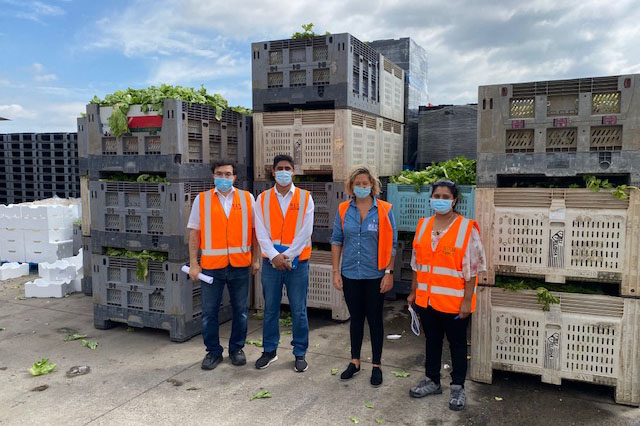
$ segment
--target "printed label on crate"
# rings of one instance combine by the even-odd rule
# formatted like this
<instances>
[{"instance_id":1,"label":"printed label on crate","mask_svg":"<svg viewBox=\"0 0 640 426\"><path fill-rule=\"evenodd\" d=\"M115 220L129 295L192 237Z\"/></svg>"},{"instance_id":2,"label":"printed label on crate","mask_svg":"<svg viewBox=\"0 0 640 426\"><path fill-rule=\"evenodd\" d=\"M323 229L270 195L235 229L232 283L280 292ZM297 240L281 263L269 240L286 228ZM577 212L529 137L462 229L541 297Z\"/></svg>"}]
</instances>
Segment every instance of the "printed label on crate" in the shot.
<instances>
[{"instance_id":1,"label":"printed label on crate","mask_svg":"<svg viewBox=\"0 0 640 426\"><path fill-rule=\"evenodd\" d=\"M525 127L525 121L523 120L512 120L511 123L511 128L514 129L521 129Z\"/></svg>"},{"instance_id":2,"label":"printed label on crate","mask_svg":"<svg viewBox=\"0 0 640 426\"><path fill-rule=\"evenodd\" d=\"M617 116L603 116L602 119L602 124L605 125L616 125L617 123Z\"/></svg>"},{"instance_id":3,"label":"printed label on crate","mask_svg":"<svg viewBox=\"0 0 640 426\"><path fill-rule=\"evenodd\" d=\"M553 119L553 127L567 127L568 121L568 119L566 118L556 118L558 119Z\"/></svg>"},{"instance_id":4,"label":"printed label on crate","mask_svg":"<svg viewBox=\"0 0 640 426\"><path fill-rule=\"evenodd\" d=\"M550 237L549 260L548 267L559 268L564 268L564 229L556 230L552 229Z\"/></svg>"},{"instance_id":5,"label":"printed label on crate","mask_svg":"<svg viewBox=\"0 0 640 426\"><path fill-rule=\"evenodd\" d=\"M148 116L141 116L127 117L128 125L130 132L143 132L160 131L162 126L163 116L157 115L152 115Z\"/></svg>"},{"instance_id":6,"label":"printed label on crate","mask_svg":"<svg viewBox=\"0 0 640 426\"><path fill-rule=\"evenodd\" d=\"M551 327L545 330L544 353L544 368L548 369L559 370L560 368L560 329L556 326L549 326Z\"/></svg>"}]
</instances>

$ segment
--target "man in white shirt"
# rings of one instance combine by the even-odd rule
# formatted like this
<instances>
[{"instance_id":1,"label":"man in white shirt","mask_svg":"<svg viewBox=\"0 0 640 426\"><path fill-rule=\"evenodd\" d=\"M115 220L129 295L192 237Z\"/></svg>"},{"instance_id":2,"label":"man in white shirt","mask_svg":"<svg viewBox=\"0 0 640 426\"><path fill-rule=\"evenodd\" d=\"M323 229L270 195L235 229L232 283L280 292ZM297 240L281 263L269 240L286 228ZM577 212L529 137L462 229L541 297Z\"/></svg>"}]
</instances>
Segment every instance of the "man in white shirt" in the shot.
<instances>
[{"instance_id":1,"label":"man in white shirt","mask_svg":"<svg viewBox=\"0 0 640 426\"><path fill-rule=\"evenodd\" d=\"M310 193L294 186L292 179L294 168L293 159L287 155L277 155L274 160L272 173L276 181L275 186L259 195L256 202L255 215L256 236L263 254L261 278L265 303L263 323L263 354L256 362L256 368L263 369L278 359L276 353L279 340L279 319L283 285L285 285L292 315L292 337L293 353L295 357L294 368L296 372L306 371L308 367L305 357L308 346L308 324L306 303L309 273L308 261L311 251L311 237L313 229L314 204Z\"/></svg>"},{"instance_id":2,"label":"man in white shirt","mask_svg":"<svg viewBox=\"0 0 640 426\"><path fill-rule=\"evenodd\" d=\"M232 328L229 343L229 354L232 364L238 366L246 364L246 358L242 349L246 340L247 331L250 272L255 274L260 266L260 253L254 230L253 221L255 200L251 193L233 187L236 177L236 165L229 161L220 161L211 165L216 189L200 193L195 199L188 222L189 234L190 269L189 274L192 280L199 281L198 276L201 272L213 278L213 283L201 282L202 314L202 334L207 353L201 365L201 369L212 370L223 360L223 350L219 340L219 312L225 284L230 296L232 311Z\"/></svg>"}]
</instances>

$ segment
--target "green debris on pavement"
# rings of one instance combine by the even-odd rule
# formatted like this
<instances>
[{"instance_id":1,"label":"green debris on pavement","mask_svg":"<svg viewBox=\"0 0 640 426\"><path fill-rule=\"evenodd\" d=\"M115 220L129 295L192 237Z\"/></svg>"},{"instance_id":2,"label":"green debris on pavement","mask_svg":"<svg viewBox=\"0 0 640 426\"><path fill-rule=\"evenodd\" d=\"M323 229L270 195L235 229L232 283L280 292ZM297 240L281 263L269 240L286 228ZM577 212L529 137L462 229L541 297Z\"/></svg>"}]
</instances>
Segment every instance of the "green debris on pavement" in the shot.
<instances>
[{"instance_id":1,"label":"green debris on pavement","mask_svg":"<svg viewBox=\"0 0 640 426\"><path fill-rule=\"evenodd\" d=\"M246 340L246 344L251 345L253 345L259 347L263 347L263 343L262 340Z\"/></svg>"},{"instance_id":2,"label":"green debris on pavement","mask_svg":"<svg viewBox=\"0 0 640 426\"><path fill-rule=\"evenodd\" d=\"M130 326L127 327L127 332L135 332L135 328Z\"/></svg>"},{"instance_id":3,"label":"green debris on pavement","mask_svg":"<svg viewBox=\"0 0 640 426\"><path fill-rule=\"evenodd\" d=\"M353 423L358 424L360 421L360 419L356 417L350 417L350 421Z\"/></svg>"},{"instance_id":4,"label":"green debris on pavement","mask_svg":"<svg viewBox=\"0 0 640 426\"><path fill-rule=\"evenodd\" d=\"M369 409L373 409L374 407L373 403L369 402L368 402L364 404L364 407Z\"/></svg>"},{"instance_id":5,"label":"green debris on pavement","mask_svg":"<svg viewBox=\"0 0 640 426\"><path fill-rule=\"evenodd\" d=\"M272 394L267 390L263 389L254 394L250 397L249 401L251 401L255 399L259 399L272 398Z\"/></svg>"},{"instance_id":6,"label":"green debris on pavement","mask_svg":"<svg viewBox=\"0 0 640 426\"><path fill-rule=\"evenodd\" d=\"M64 339L65 342L83 339L87 338L87 335L85 334L69 334L71 335L67 335Z\"/></svg>"},{"instance_id":7,"label":"green debris on pavement","mask_svg":"<svg viewBox=\"0 0 640 426\"><path fill-rule=\"evenodd\" d=\"M393 371L392 373L395 377L400 378L405 378L410 377L410 373L408 373L404 371Z\"/></svg>"},{"instance_id":8,"label":"green debris on pavement","mask_svg":"<svg viewBox=\"0 0 640 426\"><path fill-rule=\"evenodd\" d=\"M292 334L292 330L283 330L281 333L281 334L286 335L290 335Z\"/></svg>"},{"instance_id":9,"label":"green debris on pavement","mask_svg":"<svg viewBox=\"0 0 640 426\"><path fill-rule=\"evenodd\" d=\"M98 342L92 341L82 340L82 342L81 342L83 347L87 347L92 350L95 350L98 346Z\"/></svg>"},{"instance_id":10,"label":"green debris on pavement","mask_svg":"<svg viewBox=\"0 0 640 426\"><path fill-rule=\"evenodd\" d=\"M337 375L337 374L339 370L337 368L333 368L332 370L331 368L331 375Z\"/></svg>"},{"instance_id":11,"label":"green debris on pavement","mask_svg":"<svg viewBox=\"0 0 640 426\"><path fill-rule=\"evenodd\" d=\"M28 370L31 375L36 376L48 374L54 370L56 366L56 363L50 363L49 358L44 358L39 361L35 362Z\"/></svg>"},{"instance_id":12,"label":"green debris on pavement","mask_svg":"<svg viewBox=\"0 0 640 426\"><path fill-rule=\"evenodd\" d=\"M380 424L384 423L384 419L378 418L376 420L375 418L375 422L378 424Z\"/></svg>"},{"instance_id":13,"label":"green debris on pavement","mask_svg":"<svg viewBox=\"0 0 640 426\"><path fill-rule=\"evenodd\" d=\"M288 327L292 326L292 318L290 313L288 313L288 314L281 318L280 317L279 324L282 327Z\"/></svg>"}]
</instances>

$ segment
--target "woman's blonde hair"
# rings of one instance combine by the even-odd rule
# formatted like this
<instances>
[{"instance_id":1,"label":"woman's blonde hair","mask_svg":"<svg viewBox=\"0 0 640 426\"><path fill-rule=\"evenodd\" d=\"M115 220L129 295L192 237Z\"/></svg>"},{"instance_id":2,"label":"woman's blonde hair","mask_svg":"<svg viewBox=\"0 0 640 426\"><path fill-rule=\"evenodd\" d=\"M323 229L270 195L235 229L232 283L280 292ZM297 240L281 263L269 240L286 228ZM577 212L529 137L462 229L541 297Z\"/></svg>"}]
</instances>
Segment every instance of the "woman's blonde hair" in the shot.
<instances>
[{"instance_id":1,"label":"woman's blonde hair","mask_svg":"<svg viewBox=\"0 0 640 426\"><path fill-rule=\"evenodd\" d=\"M372 185L371 191L371 195L376 196L380 195L381 184L378 178L372 173L368 167L364 166L357 166L352 169L349 175L345 189L348 195L354 196L353 188L354 182L357 176L363 174L367 175Z\"/></svg>"}]
</instances>

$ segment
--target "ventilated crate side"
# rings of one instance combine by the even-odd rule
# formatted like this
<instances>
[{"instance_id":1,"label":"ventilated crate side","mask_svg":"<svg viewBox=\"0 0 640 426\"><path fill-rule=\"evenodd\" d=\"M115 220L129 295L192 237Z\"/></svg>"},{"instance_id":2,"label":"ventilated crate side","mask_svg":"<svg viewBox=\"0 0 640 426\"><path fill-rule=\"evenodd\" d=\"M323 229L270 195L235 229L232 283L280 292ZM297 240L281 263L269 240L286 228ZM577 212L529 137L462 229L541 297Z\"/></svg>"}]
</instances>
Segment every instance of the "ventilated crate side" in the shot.
<instances>
[{"instance_id":1,"label":"ventilated crate side","mask_svg":"<svg viewBox=\"0 0 640 426\"><path fill-rule=\"evenodd\" d=\"M565 293L552 293L560 300L560 304L551 304L548 312L543 311L534 291L511 292L506 290L489 287L479 287L477 295L477 312L472 316L471 379L491 384L493 369L540 375L544 383L561 384L562 380L575 380L616 387L616 403L640 406L640 389L638 385L640 364L640 359L637 341L640 333L640 300L606 296Z\"/></svg>"}]
</instances>

